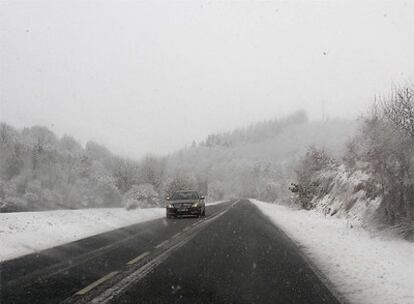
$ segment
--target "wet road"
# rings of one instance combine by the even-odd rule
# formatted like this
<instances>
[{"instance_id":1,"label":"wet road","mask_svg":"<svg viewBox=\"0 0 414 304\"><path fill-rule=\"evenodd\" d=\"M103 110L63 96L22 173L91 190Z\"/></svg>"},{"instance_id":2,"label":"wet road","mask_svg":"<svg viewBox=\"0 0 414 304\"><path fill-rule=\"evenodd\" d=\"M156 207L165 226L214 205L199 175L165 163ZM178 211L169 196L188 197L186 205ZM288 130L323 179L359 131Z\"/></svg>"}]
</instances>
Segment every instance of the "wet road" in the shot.
<instances>
[{"instance_id":1,"label":"wet road","mask_svg":"<svg viewBox=\"0 0 414 304\"><path fill-rule=\"evenodd\" d=\"M1 267L1 303L305 303L339 303L302 257L295 245L248 201L239 200L207 207L207 218L195 219L155 220L97 236L5 263Z\"/></svg>"}]
</instances>

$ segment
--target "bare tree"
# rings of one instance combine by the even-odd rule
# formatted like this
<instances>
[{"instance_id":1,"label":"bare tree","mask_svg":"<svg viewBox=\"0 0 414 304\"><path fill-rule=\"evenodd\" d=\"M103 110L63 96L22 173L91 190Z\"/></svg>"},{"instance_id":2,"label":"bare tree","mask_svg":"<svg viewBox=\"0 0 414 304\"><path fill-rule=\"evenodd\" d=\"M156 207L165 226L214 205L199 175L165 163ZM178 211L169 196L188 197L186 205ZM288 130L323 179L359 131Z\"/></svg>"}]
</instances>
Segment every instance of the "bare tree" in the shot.
<instances>
[{"instance_id":1,"label":"bare tree","mask_svg":"<svg viewBox=\"0 0 414 304\"><path fill-rule=\"evenodd\" d=\"M382 100L382 108L385 118L391 122L400 132L404 133L414 140L414 87L407 87L405 88L399 88L394 90L388 98Z\"/></svg>"}]
</instances>

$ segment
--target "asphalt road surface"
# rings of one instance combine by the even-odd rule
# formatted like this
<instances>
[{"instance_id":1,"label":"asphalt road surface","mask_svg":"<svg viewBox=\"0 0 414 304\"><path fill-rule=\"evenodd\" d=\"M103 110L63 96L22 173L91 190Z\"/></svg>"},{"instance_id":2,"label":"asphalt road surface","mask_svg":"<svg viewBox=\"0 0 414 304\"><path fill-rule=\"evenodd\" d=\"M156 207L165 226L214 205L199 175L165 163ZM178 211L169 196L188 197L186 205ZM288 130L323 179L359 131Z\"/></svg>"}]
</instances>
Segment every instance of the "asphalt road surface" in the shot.
<instances>
[{"instance_id":1,"label":"asphalt road surface","mask_svg":"<svg viewBox=\"0 0 414 304\"><path fill-rule=\"evenodd\" d=\"M207 207L207 217L199 219L190 218L169 220L161 219L135 225L96 236L0 264L1 303L77 303L274 303L302 303L307 304L340 303L315 273L294 244L247 200L238 200Z\"/></svg>"}]
</instances>

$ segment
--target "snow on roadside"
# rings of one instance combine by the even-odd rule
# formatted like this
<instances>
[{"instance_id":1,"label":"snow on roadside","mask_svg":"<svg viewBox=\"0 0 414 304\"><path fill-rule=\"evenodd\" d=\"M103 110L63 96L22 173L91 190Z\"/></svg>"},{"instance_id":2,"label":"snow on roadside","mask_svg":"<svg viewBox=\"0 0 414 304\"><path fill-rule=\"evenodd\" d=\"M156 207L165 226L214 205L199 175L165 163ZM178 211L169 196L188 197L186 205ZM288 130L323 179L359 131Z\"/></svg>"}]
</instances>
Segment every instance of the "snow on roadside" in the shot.
<instances>
[{"instance_id":1,"label":"snow on roadside","mask_svg":"<svg viewBox=\"0 0 414 304\"><path fill-rule=\"evenodd\" d=\"M331 281L334 286L350 303L359 304L414 304L414 243L402 240L391 239L377 236L373 237L365 230L359 227L350 228L346 220L338 218L326 217L317 212L292 209L284 206L266 203L255 200L251 200L271 221L286 232L295 242L299 244L302 250L327 278Z\"/></svg>"},{"instance_id":2,"label":"snow on roadside","mask_svg":"<svg viewBox=\"0 0 414 304\"><path fill-rule=\"evenodd\" d=\"M0 213L0 262L17 257L74 241L94 235L138 223L155 219L160 218L165 216L165 208L136 209L128 211L123 208L109 208L106 209L57 210L53 211L31 212L5 213Z\"/></svg>"},{"instance_id":3,"label":"snow on roadside","mask_svg":"<svg viewBox=\"0 0 414 304\"><path fill-rule=\"evenodd\" d=\"M225 202L229 202L229 200L221 200L223 201L208 202L205 204L208 206L217 205Z\"/></svg>"}]
</instances>

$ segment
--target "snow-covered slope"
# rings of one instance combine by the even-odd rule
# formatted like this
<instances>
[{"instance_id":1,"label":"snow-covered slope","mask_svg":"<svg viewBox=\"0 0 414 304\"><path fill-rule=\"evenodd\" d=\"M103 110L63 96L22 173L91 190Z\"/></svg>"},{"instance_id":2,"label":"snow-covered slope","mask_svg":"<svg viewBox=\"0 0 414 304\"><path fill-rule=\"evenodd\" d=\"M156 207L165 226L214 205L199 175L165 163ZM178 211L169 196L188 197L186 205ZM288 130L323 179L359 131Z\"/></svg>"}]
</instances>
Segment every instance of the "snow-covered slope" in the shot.
<instances>
[{"instance_id":1,"label":"snow-covered slope","mask_svg":"<svg viewBox=\"0 0 414 304\"><path fill-rule=\"evenodd\" d=\"M0 262L20 256L53 247L101 233L119 228L165 216L165 208L138 209L129 211L122 208L111 208L109 209L95 209L65 210L34 212L0 213Z\"/></svg>"},{"instance_id":2,"label":"snow-covered slope","mask_svg":"<svg viewBox=\"0 0 414 304\"><path fill-rule=\"evenodd\" d=\"M331 282L334 286L350 303L359 304L414 304L414 243L397 239L392 239L381 236L374 236L361 227L352 227L347 219L332 217L325 217L320 213L316 211L295 210L282 206L251 200L254 204L280 228L284 230L299 246L310 259Z\"/></svg>"},{"instance_id":3,"label":"snow-covered slope","mask_svg":"<svg viewBox=\"0 0 414 304\"><path fill-rule=\"evenodd\" d=\"M325 214L333 215L337 217L344 217L358 225L366 224L370 222L374 216L382 200L382 196L377 196L373 199L368 195L366 187L374 183L371 179L370 175L359 170L355 171L349 171L342 165L334 169L321 171L316 177L316 181L320 184L331 190L322 197L315 197L311 203L315 209Z\"/></svg>"}]
</instances>

